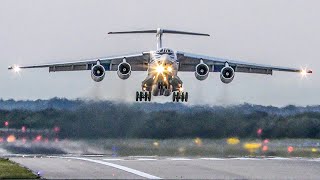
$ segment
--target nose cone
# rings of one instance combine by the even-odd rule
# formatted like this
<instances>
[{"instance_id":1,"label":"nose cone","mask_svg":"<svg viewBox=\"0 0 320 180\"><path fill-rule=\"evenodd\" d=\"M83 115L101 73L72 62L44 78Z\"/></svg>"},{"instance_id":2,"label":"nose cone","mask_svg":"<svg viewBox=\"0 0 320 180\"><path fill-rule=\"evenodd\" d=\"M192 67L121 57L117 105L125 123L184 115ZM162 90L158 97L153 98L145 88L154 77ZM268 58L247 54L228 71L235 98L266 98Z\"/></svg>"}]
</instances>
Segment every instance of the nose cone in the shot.
<instances>
[{"instance_id":1,"label":"nose cone","mask_svg":"<svg viewBox=\"0 0 320 180\"><path fill-rule=\"evenodd\" d=\"M174 61L168 54L165 54L161 55L161 56L160 60L165 64L172 64L173 60Z\"/></svg>"}]
</instances>

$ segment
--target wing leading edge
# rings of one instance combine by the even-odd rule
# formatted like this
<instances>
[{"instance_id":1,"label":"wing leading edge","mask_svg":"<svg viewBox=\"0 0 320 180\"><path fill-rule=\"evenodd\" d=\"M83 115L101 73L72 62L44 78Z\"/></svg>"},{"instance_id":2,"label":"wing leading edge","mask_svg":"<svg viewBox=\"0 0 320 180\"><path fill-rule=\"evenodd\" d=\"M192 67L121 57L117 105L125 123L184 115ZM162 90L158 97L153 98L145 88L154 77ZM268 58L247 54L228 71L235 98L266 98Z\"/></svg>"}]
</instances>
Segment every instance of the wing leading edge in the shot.
<instances>
[{"instance_id":1,"label":"wing leading edge","mask_svg":"<svg viewBox=\"0 0 320 180\"><path fill-rule=\"evenodd\" d=\"M273 71L297 72L300 73L312 73L312 70L308 70L302 69L292 68L276 66L266 65L251 63L244 62L240 61L221 58L205 56L188 53L178 51L177 53L177 57L179 62L179 71L195 71L195 69L196 65L200 63L201 59L205 64L207 64L212 72L220 72L221 70L225 65L225 63L228 63L235 71L236 72L251 73L262 74L268 74L272 75Z\"/></svg>"},{"instance_id":2,"label":"wing leading edge","mask_svg":"<svg viewBox=\"0 0 320 180\"><path fill-rule=\"evenodd\" d=\"M125 59L131 65L132 69L132 71L146 71L148 67L148 60L149 52L143 52L141 53L133 54L117 56L106 57L89 59L87 60L83 60L72 62L51 63L47 64L32 65L24 66L19 66L15 65L8 68L10 70L22 69L43 68L49 68L49 72L70 71L74 71L91 70L92 66L96 65L99 60L102 66L103 65L107 71L115 71L118 69L118 65Z\"/></svg>"}]
</instances>

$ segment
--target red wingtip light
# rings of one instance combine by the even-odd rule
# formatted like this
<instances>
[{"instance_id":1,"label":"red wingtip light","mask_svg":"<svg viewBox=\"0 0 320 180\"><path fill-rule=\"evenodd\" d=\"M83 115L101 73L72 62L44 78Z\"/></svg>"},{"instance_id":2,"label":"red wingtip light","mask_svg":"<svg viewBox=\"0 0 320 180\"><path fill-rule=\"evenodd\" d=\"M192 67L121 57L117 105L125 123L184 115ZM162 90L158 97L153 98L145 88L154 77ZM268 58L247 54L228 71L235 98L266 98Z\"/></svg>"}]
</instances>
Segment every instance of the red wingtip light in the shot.
<instances>
[{"instance_id":1,"label":"red wingtip light","mask_svg":"<svg viewBox=\"0 0 320 180\"><path fill-rule=\"evenodd\" d=\"M308 70L307 73L313 73L313 71L312 70Z\"/></svg>"}]
</instances>

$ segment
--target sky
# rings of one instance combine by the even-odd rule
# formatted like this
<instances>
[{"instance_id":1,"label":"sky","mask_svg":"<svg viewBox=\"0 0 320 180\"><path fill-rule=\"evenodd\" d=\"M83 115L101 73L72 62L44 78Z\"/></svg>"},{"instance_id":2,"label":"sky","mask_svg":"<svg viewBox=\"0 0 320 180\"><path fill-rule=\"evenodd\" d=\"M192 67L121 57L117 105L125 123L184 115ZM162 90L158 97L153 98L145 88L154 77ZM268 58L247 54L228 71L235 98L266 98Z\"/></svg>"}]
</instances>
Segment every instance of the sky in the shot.
<instances>
[{"instance_id":1,"label":"sky","mask_svg":"<svg viewBox=\"0 0 320 180\"><path fill-rule=\"evenodd\" d=\"M199 0L195 1L175 0L163 0L159 1L151 0L57 0L53 1L39 0L0 0L0 98L5 99L27 100L46 99L57 97L121 101L130 102L135 101L135 92L141 89L141 82L146 76L147 72L133 72L128 80L120 80L115 72L107 72L105 79L100 83L96 83L91 79L90 71L49 73L47 69L24 70L18 74L8 71L7 67L13 64L25 65L52 62L59 62L139 52L156 49L156 43L155 34L125 35L107 35L108 31L136 30L162 28L209 33L212 37L202 37L175 35L163 35L163 45L176 50L217 57L228 58L257 63L301 68L307 66L315 72L306 78L302 78L298 73L274 72L273 76L236 73L233 83L225 84L220 81L219 73L211 73L205 81L199 81L194 77L194 73L179 73L180 78L184 81L184 89L190 93L189 104L225 105L247 103L278 106L285 106L290 104L302 106L320 104L320 77L317 71L320 66L320 10L320 1L316 0ZM154 97L153 102L170 102L172 97Z\"/></svg>"}]
</instances>

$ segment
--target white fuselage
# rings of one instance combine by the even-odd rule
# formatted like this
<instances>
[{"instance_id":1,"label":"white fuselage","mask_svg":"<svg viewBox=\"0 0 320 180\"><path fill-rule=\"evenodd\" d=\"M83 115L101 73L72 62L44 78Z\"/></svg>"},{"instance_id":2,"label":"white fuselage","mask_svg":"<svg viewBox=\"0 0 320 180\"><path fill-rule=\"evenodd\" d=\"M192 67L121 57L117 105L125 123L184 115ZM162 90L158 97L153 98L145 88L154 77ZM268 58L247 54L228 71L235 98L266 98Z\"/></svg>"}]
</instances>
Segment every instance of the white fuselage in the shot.
<instances>
[{"instance_id":1,"label":"white fuselage","mask_svg":"<svg viewBox=\"0 0 320 180\"><path fill-rule=\"evenodd\" d=\"M156 51L150 53L150 60L148 70L148 74L147 78L143 81L142 86L142 90L147 91L152 91L154 96L160 95L162 95L169 96L173 90L174 91L180 90L178 89L182 87L182 82L177 75L178 71L178 64L176 55L173 50L166 48L161 48Z\"/></svg>"}]
</instances>

